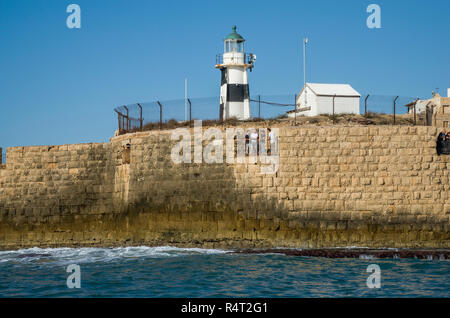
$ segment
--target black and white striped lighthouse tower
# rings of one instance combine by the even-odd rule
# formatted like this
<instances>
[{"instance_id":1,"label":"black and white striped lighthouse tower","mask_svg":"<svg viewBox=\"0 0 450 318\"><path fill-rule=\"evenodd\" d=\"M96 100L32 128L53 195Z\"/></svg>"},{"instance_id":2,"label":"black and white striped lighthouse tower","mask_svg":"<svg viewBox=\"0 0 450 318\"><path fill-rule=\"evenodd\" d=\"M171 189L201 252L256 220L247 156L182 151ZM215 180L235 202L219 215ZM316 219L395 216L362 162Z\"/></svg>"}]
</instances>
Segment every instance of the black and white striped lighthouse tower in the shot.
<instances>
[{"instance_id":1,"label":"black and white striped lighthouse tower","mask_svg":"<svg viewBox=\"0 0 450 318\"><path fill-rule=\"evenodd\" d=\"M218 54L218 59L215 67L221 70L220 108L220 116L223 120L235 117L240 120L245 120L250 119L250 100L247 69L253 69L253 63L256 58L254 54L246 54L244 51L244 38L236 32L236 26L233 26L232 31L224 40L224 51L223 55Z\"/></svg>"}]
</instances>

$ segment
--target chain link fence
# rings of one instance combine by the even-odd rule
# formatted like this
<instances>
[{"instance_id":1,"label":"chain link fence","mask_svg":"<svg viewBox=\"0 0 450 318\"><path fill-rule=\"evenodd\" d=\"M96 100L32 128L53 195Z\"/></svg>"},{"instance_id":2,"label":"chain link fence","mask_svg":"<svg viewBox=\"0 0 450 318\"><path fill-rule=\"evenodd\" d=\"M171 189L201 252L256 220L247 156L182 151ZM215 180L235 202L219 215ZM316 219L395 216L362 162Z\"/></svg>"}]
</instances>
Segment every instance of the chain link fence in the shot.
<instances>
[{"instance_id":1,"label":"chain link fence","mask_svg":"<svg viewBox=\"0 0 450 318\"><path fill-rule=\"evenodd\" d=\"M117 115L119 134L136 131L154 129L154 128L171 127L170 123L177 124L184 123L188 126L193 120L214 121L218 121L220 117L220 97L206 97L204 98L195 98L159 101L130 104L121 106L114 109ZM286 116L286 112L294 109L295 95L289 96L290 95L267 96L260 95L260 96L250 98L251 119L272 119Z\"/></svg>"},{"instance_id":2,"label":"chain link fence","mask_svg":"<svg viewBox=\"0 0 450 318\"><path fill-rule=\"evenodd\" d=\"M411 122L411 124L418 125L430 125L431 121L432 113L421 107L418 102L428 100L417 97L398 96L390 95L385 95L363 94L360 99L360 113L366 117L369 118L375 115L391 115L393 124L396 124L398 119L402 120L407 120Z\"/></svg>"},{"instance_id":3,"label":"chain link fence","mask_svg":"<svg viewBox=\"0 0 450 318\"><path fill-rule=\"evenodd\" d=\"M118 117L118 130L119 134L136 131L177 127L185 125L191 125L193 120L199 119L205 121L219 121L220 97L205 97L203 98L195 98L158 101L138 103L120 106L114 109ZM424 115L418 112L414 112L415 102L419 98L391 95L362 94L360 98L360 115L369 119L375 116L386 116L385 123L397 124L399 119L406 118L410 124L422 124ZM285 95L251 95L250 100L250 108L251 120L262 120L288 118L287 113L295 111L296 95L283 94ZM336 114L327 114L326 116L333 116Z\"/></svg>"},{"instance_id":4,"label":"chain link fence","mask_svg":"<svg viewBox=\"0 0 450 318\"><path fill-rule=\"evenodd\" d=\"M360 97L360 113L363 114L371 113L392 114L404 114L408 113L408 109L407 105L415 101L418 97L411 97L388 95L379 95L365 94Z\"/></svg>"}]
</instances>

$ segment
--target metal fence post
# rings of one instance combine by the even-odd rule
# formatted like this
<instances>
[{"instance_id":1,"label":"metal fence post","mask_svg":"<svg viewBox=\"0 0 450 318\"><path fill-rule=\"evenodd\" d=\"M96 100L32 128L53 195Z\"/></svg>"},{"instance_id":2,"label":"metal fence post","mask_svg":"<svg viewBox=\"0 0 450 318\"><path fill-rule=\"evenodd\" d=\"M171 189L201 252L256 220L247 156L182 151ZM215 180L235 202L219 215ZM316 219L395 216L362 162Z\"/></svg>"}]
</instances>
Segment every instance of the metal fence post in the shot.
<instances>
[{"instance_id":1,"label":"metal fence post","mask_svg":"<svg viewBox=\"0 0 450 318\"><path fill-rule=\"evenodd\" d=\"M394 126L396 123L396 102L399 97L400 96L396 96L396 98L394 100L394 107L393 112L394 110L393 118Z\"/></svg>"},{"instance_id":2,"label":"metal fence post","mask_svg":"<svg viewBox=\"0 0 450 318\"><path fill-rule=\"evenodd\" d=\"M365 99L365 116L367 116L367 101L370 95L371 94L368 94Z\"/></svg>"},{"instance_id":3,"label":"metal fence post","mask_svg":"<svg viewBox=\"0 0 450 318\"><path fill-rule=\"evenodd\" d=\"M160 102L158 100L157 102L160 108L160 131L162 128L162 106Z\"/></svg>"},{"instance_id":4,"label":"metal fence post","mask_svg":"<svg viewBox=\"0 0 450 318\"><path fill-rule=\"evenodd\" d=\"M127 117L126 127L127 127L126 129L128 132L129 128L129 111L127 106L124 106L125 110L126 108L127 113L126 117Z\"/></svg>"},{"instance_id":5,"label":"metal fence post","mask_svg":"<svg viewBox=\"0 0 450 318\"><path fill-rule=\"evenodd\" d=\"M297 98L297 94L295 94L294 97L294 126L296 126L296 122L297 106L297 101L296 103Z\"/></svg>"},{"instance_id":6,"label":"metal fence post","mask_svg":"<svg viewBox=\"0 0 450 318\"><path fill-rule=\"evenodd\" d=\"M140 111L140 131L144 130L143 129L143 124L142 111L142 107L139 102L138 104L137 102L138 107L139 105Z\"/></svg>"},{"instance_id":7,"label":"metal fence post","mask_svg":"<svg viewBox=\"0 0 450 318\"><path fill-rule=\"evenodd\" d=\"M117 113L118 117L118 121L119 135L122 129L121 128L121 113L115 109L114 111Z\"/></svg>"},{"instance_id":8,"label":"metal fence post","mask_svg":"<svg viewBox=\"0 0 450 318\"><path fill-rule=\"evenodd\" d=\"M127 106L123 106L127 111L127 126L126 130L128 131L130 129L130 125L129 120L130 117L128 117L129 111L128 112L128 108Z\"/></svg>"},{"instance_id":9,"label":"metal fence post","mask_svg":"<svg viewBox=\"0 0 450 318\"><path fill-rule=\"evenodd\" d=\"M188 100L189 106L189 127L192 127L192 115L191 111L192 107L191 103L190 98L186 99Z\"/></svg>"},{"instance_id":10,"label":"metal fence post","mask_svg":"<svg viewBox=\"0 0 450 318\"><path fill-rule=\"evenodd\" d=\"M335 114L335 103L336 93L333 97L333 117Z\"/></svg>"},{"instance_id":11,"label":"metal fence post","mask_svg":"<svg viewBox=\"0 0 450 318\"><path fill-rule=\"evenodd\" d=\"M414 104L414 125L418 125L416 123L416 106L419 99L417 98Z\"/></svg>"},{"instance_id":12,"label":"metal fence post","mask_svg":"<svg viewBox=\"0 0 450 318\"><path fill-rule=\"evenodd\" d=\"M258 95L258 118L261 118L260 111L260 95Z\"/></svg>"}]
</instances>

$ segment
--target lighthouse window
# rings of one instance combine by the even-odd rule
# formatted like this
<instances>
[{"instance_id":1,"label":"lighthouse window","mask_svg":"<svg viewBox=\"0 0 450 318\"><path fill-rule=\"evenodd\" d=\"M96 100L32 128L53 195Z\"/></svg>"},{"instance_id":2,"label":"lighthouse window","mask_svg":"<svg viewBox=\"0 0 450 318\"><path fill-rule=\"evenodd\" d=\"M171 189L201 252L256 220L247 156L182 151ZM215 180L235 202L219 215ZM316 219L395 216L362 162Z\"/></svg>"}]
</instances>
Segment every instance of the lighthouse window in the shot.
<instances>
[{"instance_id":1,"label":"lighthouse window","mask_svg":"<svg viewBox=\"0 0 450 318\"><path fill-rule=\"evenodd\" d=\"M244 42L228 41L226 41L225 44L225 53L232 52L243 52L244 50Z\"/></svg>"}]
</instances>

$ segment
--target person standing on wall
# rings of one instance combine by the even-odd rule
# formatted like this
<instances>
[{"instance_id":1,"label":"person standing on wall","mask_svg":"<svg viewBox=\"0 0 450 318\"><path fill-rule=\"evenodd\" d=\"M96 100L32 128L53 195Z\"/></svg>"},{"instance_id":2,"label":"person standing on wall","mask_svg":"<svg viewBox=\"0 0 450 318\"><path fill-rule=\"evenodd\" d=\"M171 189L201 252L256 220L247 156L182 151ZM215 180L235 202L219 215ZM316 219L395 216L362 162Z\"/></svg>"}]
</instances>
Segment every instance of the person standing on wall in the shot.
<instances>
[{"instance_id":1,"label":"person standing on wall","mask_svg":"<svg viewBox=\"0 0 450 318\"><path fill-rule=\"evenodd\" d=\"M265 154L266 152L266 133L265 128L264 130L260 130L261 135L259 135L258 146L258 154Z\"/></svg>"},{"instance_id":2,"label":"person standing on wall","mask_svg":"<svg viewBox=\"0 0 450 318\"><path fill-rule=\"evenodd\" d=\"M443 146L444 146L444 142L446 139L447 135L446 130L442 130L444 131L440 132L438 136L436 148L438 156L439 155L441 155Z\"/></svg>"},{"instance_id":3,"label":"person standing on wall","mask_svg":"<svg viewBox=\"0 0 450 318\"><path fill-rule=\"evenodd\" d=\"M272 153L276 153L276 142L274 134L271 129L272 128L268 128L268 130L269 134L268 134L270 146L269 153L272 154Z\"/></svg>"},{"instance_id":4,"label":"person standing on wall","mask_svg":"<svg viewBox=\"0 0 450 318\"><path fill-rule=\"evenodd\" d=\"M249 133L247 130L245 137L245 151L246 155L249 155L250 149L250 138Z\"/></svg>"},{"instance_id":5,"label":"person standing on wall","mask_svg":"<svg viewBox=\"0 0 450 318\"><path fill-rule=\"evenodd\" d=\"M256 155L257 154L257 150L258 134L256 131L252 131L250 135L250 139L251 149L252 153Z\"/></svg>"}]
</instances>

